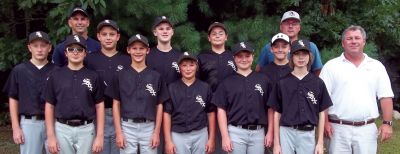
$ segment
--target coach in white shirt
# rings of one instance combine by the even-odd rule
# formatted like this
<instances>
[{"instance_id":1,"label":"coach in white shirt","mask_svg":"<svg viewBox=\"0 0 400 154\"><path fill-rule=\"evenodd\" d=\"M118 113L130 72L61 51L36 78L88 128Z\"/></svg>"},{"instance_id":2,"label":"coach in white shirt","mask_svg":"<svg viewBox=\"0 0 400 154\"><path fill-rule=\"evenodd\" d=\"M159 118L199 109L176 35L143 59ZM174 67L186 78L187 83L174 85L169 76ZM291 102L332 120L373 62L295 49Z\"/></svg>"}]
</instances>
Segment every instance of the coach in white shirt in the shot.
<instances>
[{"instance_id":1,"label":"coach in white shirt","mask_svg":"<svg viewBox=\"0 0 400 154\"><path fill-rule=\"evenodd\" d=\"M344 51L340 56L329 61L325 64L321 72L320 76L324 81L332 100L333 104L328 110L329 115L325 127L325 133L331 139L328 151L332 154L356 154L377 153L377 141L378 135L381 135L381 142L391 138L392 134L392 119L393 103L392 99L394 95L391 87L389 78L385 68L382 63L369 57L363 52L367 37L364 29L359 26L350 26L342 33L342 46ZM377 103L377 99L379 100L383 114L383 123L378 130L373 120L379 117L379 113Z\"/></svg>"}]
</instances>

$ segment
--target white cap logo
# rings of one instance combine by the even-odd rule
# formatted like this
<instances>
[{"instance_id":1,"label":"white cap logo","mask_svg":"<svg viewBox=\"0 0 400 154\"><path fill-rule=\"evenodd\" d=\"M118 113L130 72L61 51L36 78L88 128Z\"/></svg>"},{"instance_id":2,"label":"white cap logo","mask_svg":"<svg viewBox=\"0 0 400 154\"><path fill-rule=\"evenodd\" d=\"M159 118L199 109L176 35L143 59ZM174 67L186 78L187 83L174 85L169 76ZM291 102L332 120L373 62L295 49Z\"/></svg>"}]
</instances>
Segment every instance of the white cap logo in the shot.
<instances>
[{"instance_id":1,"label":"white cap logo","mask_svg":"<svg viewBox=\"0 0 400 154\"><path fill-rule=\"evenodd\" d=\"M74 39L78 42L80 42L80 40L78 36L79 35L74 35Z\"/></svg>"},{"instance_id":2,"label":"white cap logo","mask_svg":"<svg viewBox=\"0 0 400 154\"><path fill-rule=\"evenodd\" d=\"M299 40L298 43L303 47L305 47L305 45L302 40Z\"/></svg>"},{"instance_id":3,"label":"white cap logo","mask_svg":"<svg viewBox=\"0 0 400 154\"><path fill-rule=\"evenodd\" d=\"M186 56L189 56L189 53L188 52L184 52L185 57Z\"/></svg>"},{"instance_id":4,"label":"white cap logo","mask_svg":"<svg viewBox=\"0 0 400 154\"><path fill-rule=\"evenodd\" d=\"M43 37L41 33L40 32L36 32L36 35L39 37Z\"/></svg>"},{"instance_id":5,"label":"white cap logo","mask_svg":"<svg viewBox=\"0 0 400 154\"><path fill-rule=\"evenodd\" d=\"M290 16L294 16L294 12L292 11L290 11L289 14Z\"/></svg>"},{"instance_id":6,"label":"white cap logo","mask_svg":"<svg viewBox=\"0 0 400 154\"><path fill-rule=\"evenodd\" d=\"M163 16L160 18L165 19L166 19L166 16Z\"/></svg>"},{"instance_id":7,"label":"white cap logo","mask_svg":"<svg viewBox=\"0 0 400 154\"><path fill-rule=\"evenodd\" d=\"M109 20L105 20L105 23L110 23L110 21Z\"/></svg>"},{"instance_id":8,"label":"white cap logo","mask_svg":"<svg viewBox=\"0 0 400 154\"><path fill-rule=\"evenodd\" d=\"M246 46L244 42L241 42L240 45L242 48L246 48Z\"/></svg>"},{"instance_id":9,"label":"white cap logo","mask_svg":"<svg viewBox=\"0 0 400 154\"><path fill-rule=\"evenodd\" d=\"M141 41L141 38L139 34L136 34L136 38L140 39Z\"/></svg>"}]
</instances>

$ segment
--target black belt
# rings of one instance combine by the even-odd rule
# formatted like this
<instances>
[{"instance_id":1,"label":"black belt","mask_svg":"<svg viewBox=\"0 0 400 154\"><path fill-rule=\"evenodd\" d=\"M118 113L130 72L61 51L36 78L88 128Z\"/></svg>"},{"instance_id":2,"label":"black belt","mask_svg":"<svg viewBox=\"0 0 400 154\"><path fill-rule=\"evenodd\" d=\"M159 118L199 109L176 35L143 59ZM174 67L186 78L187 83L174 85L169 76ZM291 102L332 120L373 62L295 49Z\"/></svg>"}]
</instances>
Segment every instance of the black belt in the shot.
<instances>
[{"instance_id":1,"label":"black belt","mask_svg":"<svg viewBox=\"0 0 400 154\"><path fill-rule=\"evenodd\" d=\"M45 119L44 115L21 115L24 116L25 119L40 120L44 120Z\"/></svg>"},{"instance_id":2,"label":"black belt","mask_svg":"<svg viewBox=\"0 0 400 154\"><path fill-rule=\"evenodd\" d=\"M314 125L310 124L303 124L301 125L297 125L287 126L285 127L290 127L297 130L306 131L310 131L314 130Z\"/></svg>"},{"instance_id":3,"label":"black belt","mask_svg":"<svg viewBox=\"0 0 400 154\"><path fill-rule=\"evenodd\" d=\"M123 121L126 122L141 123L153 122L151 121L153 120L149 120L145 118L122 118Z\"/></svg>"},{"instance_id":4,"label":"black belt","mask_svg":"<svg viewBox=\"0 0 400 154\"><path fill-rule=\"evenodd\" d=\"M80 126L92 123L94 121L92 120L87 120L73 119L69 120L57 118L57 121L63 124L64 124L75 127L78 126Z\"/></svg>"},{"instance_id":5,"label":"black belt","mask_svg":"<svg viewBox=\"0 0 400 154\"><path fill-rule=\"evenodd\" d=\"M264 125L258 125L252 124L244 125L240 125L232 124L233 126L244 129L251 130L256 130L264 128Z\"/></svg>"},{"instance_id":6,"label":"black belt","mask_svg":"<svg viewBox=\"0 0 400 154\"><path fill-rule=\"evenodd\" d=\"M329 122L340 124L355 126L361 126L372 123L376 120L375 119L371 119L363 121L349 121L337 119L333 119L329 118Z\"/></svg>"}]
</instances>

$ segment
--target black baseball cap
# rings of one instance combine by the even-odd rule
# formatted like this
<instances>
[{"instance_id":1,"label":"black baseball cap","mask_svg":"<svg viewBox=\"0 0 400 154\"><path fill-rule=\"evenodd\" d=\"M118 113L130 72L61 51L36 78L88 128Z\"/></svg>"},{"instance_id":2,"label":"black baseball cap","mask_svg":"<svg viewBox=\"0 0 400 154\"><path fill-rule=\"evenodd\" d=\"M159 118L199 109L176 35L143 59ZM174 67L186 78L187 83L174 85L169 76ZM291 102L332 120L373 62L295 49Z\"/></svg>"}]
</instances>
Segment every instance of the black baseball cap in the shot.
<instances>
[{"instance_id":1,"label":"black baseball cap","mask_svg":"<svg viewBox=\"0 0 400 154\"><path fill-rule=\"evenodd\" d=\"M249 42L240 42L238 43L233 45L231 49L232 49L232 51L234 54L235 55L242 51L251 52L249 53L254 53L254 50L253 45Z\"/></svg>"},{"instance_id":2,"label":"black baseball cap","mask_svg":"<svg viewBox=\"0 0 400 154\"><path fill-rule=\"evenodd\" d=\"M180 57L178 61L178 66L180 64L185 60L192 60L196 62L197 64L198 62L198 61L196 57L196 56L193 55L188 52L184 52Z\"/></svg>"},{"instance_id":3,"label":"black baseball cap","mask_svg":"<svg viewBox=\"0 0 400 154\"><path fill-rule=\"evenodd\" d=\"M28 39L28 43L30 43L35 40L42 40L50 44L51 42L49 37L47 33L41 31L38 31L30 33Z\"/></svg>"},{"instance_id":4,"label":"black baseball cap","mask_svg":"<svg viewBox=\"0 0 400 154\"><path fill-rule=\"evenodd\" d=\"M311 52L310 49L310 42L307 40L295 40L297 41L293 41L291 44L291 49L290 53L292 54L298 51L302 50L306 51Z\"/></svg>"},{"instance_id":5,"label":"black baseball cap","mask_svg":"<svg viewBox=\"0 0 400 154\"><path fill-rule=\"evenodd\" d=\"M154 30L160 23L167 23L171 25L172 28L173 26L173 25L171 21L165 16L159 16L161 17L156 17L153 23L152 29Z\"/></svg>"},{"instance_id":6,"label":"black baseball cap","mask_svg":"<svg viewBox=\"0 0 400 154\"><path fill-rule=\"evenodd\" d=\"M149 47L148 39L144 36L140 34L136 34L136 35L131 36L129 40L128 41L128 46L129 46L134 42L138 41L143 43L144 44L148 47Z\"/></svg>"},{"instance_id":7,"label":"black baseball cap","mask_svg":"<svg viewBox=\"0 0 400 154\"><path fill-rule=\"evenodd\" d=\"M85 11L87 10L85 10L80 7L77 7L73 8L70 12L68 16L68 18L72 17L75 13L79 13L78 12L87 17L88 17L88 13Z\"/></svg>"},{"instance_id":8,"label":"black baseball cap","mask_svg":"<svg viewBox=\"0 0 400 154\"><path fill-rule=\"evenodd\" d=\"M213 28L218 27L222 28L225 32L226 33L227 32L226 28L224 24L219 22L215 22L211 24L208 29L208 34L210 34L210 32L211 32Z\"/></svg>"},{"instance_id":9,"label":"black baseball cap","mask_svg":"<svg viewBox=\"0 0 400 154\"><path fill-rule=\"evenodd\" d=\"M70 35L66 37L65 45L65 49L66 48L72 44L77 44L85 48L86 50L87 48L87 46L85 38L79 35Z\"/></svg>"},{"instance_id":10,"label":"black baseball cap","mask_svg":"<svg viewBox=\"0 0 400 154\"><path fill-rule=\"evenodd\" d=\"M106 20L101 21L97 26L97 32L98 32L105 26L109 26L116 30L118 32L119 32L119 28L116 22L115 21L106 19Z\"/></svg>"}]
</instances>

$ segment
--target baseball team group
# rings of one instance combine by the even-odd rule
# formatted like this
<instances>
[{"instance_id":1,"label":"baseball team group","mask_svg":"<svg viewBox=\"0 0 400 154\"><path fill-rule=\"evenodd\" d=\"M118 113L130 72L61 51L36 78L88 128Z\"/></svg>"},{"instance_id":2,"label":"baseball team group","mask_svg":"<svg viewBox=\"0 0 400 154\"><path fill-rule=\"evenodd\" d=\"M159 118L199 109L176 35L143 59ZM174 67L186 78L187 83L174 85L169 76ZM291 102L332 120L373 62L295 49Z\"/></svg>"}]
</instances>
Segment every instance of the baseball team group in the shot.
<instances>
[{"instance_id":1,"label":"baseball team group","mask_svg":"<svg viewBox=\"0 0 400 154\"><path fill-rule=\"evenodd\" d=\"M296 11L288 11L284 13L279 24L279 31L263 48L253 71L252 66L256 50L250 41L237 42L228 49L225 44L228 38L229 30L222 22L213 22L208 29L208 38L211 48L196 55L191 52L182 52L171 46L171 40L174 34L174 24L165 16L156 17L152 26L152 32L157 42L155 46L150 47L147 37L137 33L130 37L125 51L117 51L117 43L120 38L120 28L115 21L107 19L100 22L96 28L97 40L88 36L90 18L86 10L76 6L69 14L67 21L72 33L68 36L52 50L52 43L47 33L40 31L32 32L27 39L27 48L31 55L30 59L15 66L12 70L3 90L9 98L9 105L13 136L13 141L20 146L20 154L58 153L63 154L87 154L92 153L115 154L154 154L158 153L177 154L229 153L236 154L322 154L327 151L332 154L372 154L377 153L378 142L390 139L393 134L392 123L393 101L394 96L388 74L383 64L364 53L367 36L365 30L360 26L351 25L343 31L341 42L343 53L323 65L317 45L305 39L298 38L301 28L301 17ZM379 117L383 119L383 123L378 125L374 122Z\"/></svg>"}]
</instances>

